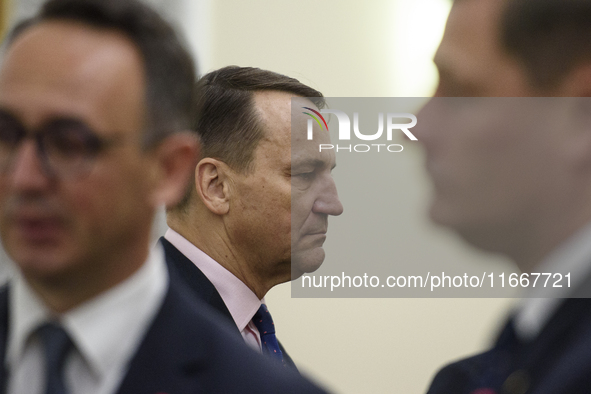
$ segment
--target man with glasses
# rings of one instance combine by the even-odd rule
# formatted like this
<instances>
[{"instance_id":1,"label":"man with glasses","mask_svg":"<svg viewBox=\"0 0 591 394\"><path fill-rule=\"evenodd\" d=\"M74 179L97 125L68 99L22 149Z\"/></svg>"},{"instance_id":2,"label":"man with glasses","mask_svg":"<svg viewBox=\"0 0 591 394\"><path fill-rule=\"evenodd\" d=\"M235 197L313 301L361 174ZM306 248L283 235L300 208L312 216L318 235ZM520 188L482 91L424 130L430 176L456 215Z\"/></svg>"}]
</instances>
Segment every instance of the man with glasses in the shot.
<instances>
[{"instance_id":1,"label":"man with glasses","mask_svg":"<svg viewBox=\"0 0 591 394\"><path fill-rule=\"evenodd\" d=\"M0 231L5 249L20 269L15 279L0 292L0 356L7 370L0 371L0 387L10 393L83 393L312 392L320 391L297 375L265 361L225 331L204 305L193 299L177 277L167 271L161 247L150 251L150 232L155 210L160 204L173 204L181 197L196 155L196 139L187 131L193 118L194 65L172 29L153 11L134 0L57 0L46 3L38 16L17 27L11 36L0 73Z\"/></svg>"}]
</instances>

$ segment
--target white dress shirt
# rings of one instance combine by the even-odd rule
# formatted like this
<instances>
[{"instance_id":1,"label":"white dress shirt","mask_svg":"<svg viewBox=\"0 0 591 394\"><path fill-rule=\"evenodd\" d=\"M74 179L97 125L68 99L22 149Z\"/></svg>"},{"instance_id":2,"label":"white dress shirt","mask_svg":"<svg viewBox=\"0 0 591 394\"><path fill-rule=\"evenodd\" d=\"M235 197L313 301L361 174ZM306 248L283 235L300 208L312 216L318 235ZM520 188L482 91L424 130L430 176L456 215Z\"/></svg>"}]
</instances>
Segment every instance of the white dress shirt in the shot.
<instances>
[{"instance_id":1,"label":"white dress shirt","mask_svg":"<svg viewBox=\"0 0 591 394\"><path fill-rule=\"evenodd\" d=\"M264 300L259 300L255 293L239 279L209 256L198 248L185 238L173 230L168 229L164 237L184 255L197 266L214 286L222 298L243 338L248 345L259 352L262 352L261 342L259 333L256 327L252 321L252 317L257 311Z\"/></svg>"},{"instance_id":2,"label":"white dress shirt","mask_svg":"<svg viewBox=\"0 0 591 394\"><path fill-rule=\"evenodd\" d=\"M591 223L575 234L551 253L535 268L535 272L541 273L570 272L570 287L565 287L566 281L562 281L563 288L552 288L553 298L540 298L547 294L545 288L527 288L516 309L515 320L515 327L517 335L524 340L531 340L535 339L564 300L574 292L591 273ZM549 283L553 282L551 278Z\"/></svg>"},{"instance_id":3,"label":"white dress shirt","mask_svg":"<svg viewBox=\"0 0 591 394\"><path fill-rule=\"evenodd\" d=\"M8 394L42 394L45 386L43 353L42 345L34 331L46 321L56 321L66 330L73 342L75 350L70 351L65 362L65 382L71 394L111 394L117 390L128 368L128 363L136 351L165 297L169 280L162 247L158 245L149 255L142 267L128 279L98 296L63 314L56 316L49 311L28 285L22 276L17 275L10 287L9 333L6 364L9 372Z\"/></svg>"}]
</instances>

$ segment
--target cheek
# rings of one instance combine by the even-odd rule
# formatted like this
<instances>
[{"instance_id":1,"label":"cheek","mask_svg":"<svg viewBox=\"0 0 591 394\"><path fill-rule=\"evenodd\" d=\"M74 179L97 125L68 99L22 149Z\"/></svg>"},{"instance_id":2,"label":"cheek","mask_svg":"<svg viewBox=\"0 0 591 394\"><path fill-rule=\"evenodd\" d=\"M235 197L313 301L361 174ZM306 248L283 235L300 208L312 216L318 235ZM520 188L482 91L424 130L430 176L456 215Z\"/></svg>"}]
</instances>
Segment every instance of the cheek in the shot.
<instances>
[{"instance_id":1,"label":"cheek","mask_svg":"<svg viewBox=\"0 0 591 394\"><path fill-rule=\"evenodd\" d=\"M1 208L0 215L0 236L2 239L2 244L5 245L5 243L8 239L8 234L10 225L9 222L7 209L6 209L8 197L7 187L3 181L0 181L0 210Z\"/></svg>"},{"instance_id":2,"label":"cheek","mask_svg":"<svg viewBox=\"0 0 591 394\"><path fill-rule=\"evenodd\" d=\"M267 223L271 224L272 223L275 231L284 234L289 233L291 230L292 217L291 206L291 199L289 194L283 193L278 193L276 194L266 196L264 205L258 206L262 211L261 216L266 218ZM264 201L262 197L260 201Z\"/></svg>"},{"instance_id":3,"label":"cheek","mask_svg":"<svg viewBox=\"0 0 591 394\"><path fill-rule=\"evenodd\" d=\"M82 184L72 186L69 195L67 208L76 222L77 227L82 227L98 236L105 233L114 231L113 227L131 225L130 220L141 216L135 212L142 210L146 205L142 197L146 197L146 192L142 187L140 173L132 175L124 171L113 169L92 177Z\"/></svg>"},{"instance_id":4,"label":"cheek","mask_svg":"<svg viewBox=\"0 0 591 394\"><path fill-rule=\"evenodd\" d=\"M252 181L251 186L241 187L239 199L244 210L259 217L263 217L274 222L281 218L285 219L290 216L291 206L291 187L289 183L281 182L272 182L265 179L260 179Z\"/></svg>"},{"instance_id":5,"label":"cheek","mask_svg":"<svg viewBox=\"0 0 591 394\"><path fill-rule=\"evenodd\" d=\"M111 220L121 214L116 208L120 196L111 182L105 182L97 180L93 180L93 182L87 182L69 188L67 195L63 200L71 225L72 236L78 239L81 245L87 242L97 242L113 224Z\"/></svg>"},{"instance_id":6,"label":"cheek","mask_svg":"<svg viewBox=\"0 0 591 394\"><path fill-rule=\"evenodd\" d=\"M291 220L292 240L300 236L302 232L306 232L306 224L310 219L312 215L312 210L314 202L314 199L311 193L294 193L291 206Z\"/></svg>"},{"instance_id":7,"label":"cheek","mask_svg":"<svg viewBox=\"0 0 591 394\"><path fill-rule=\"evenodd\" d=\"M442 165L446 170L456 172L458 175L468 177L467 181L477 182L497 172L504 172L505 168L513 166L516 159L521 154L519 147L515 144L521 142L516 139L515 135L501 125L497 125L500 129L492 125L480 125L471 130L463 129L451 134L449 140L445 142L447 149L441 154L441 161L436 163ZM445 168L448 163L450 168Z\"/></svg>"}]
</instances>

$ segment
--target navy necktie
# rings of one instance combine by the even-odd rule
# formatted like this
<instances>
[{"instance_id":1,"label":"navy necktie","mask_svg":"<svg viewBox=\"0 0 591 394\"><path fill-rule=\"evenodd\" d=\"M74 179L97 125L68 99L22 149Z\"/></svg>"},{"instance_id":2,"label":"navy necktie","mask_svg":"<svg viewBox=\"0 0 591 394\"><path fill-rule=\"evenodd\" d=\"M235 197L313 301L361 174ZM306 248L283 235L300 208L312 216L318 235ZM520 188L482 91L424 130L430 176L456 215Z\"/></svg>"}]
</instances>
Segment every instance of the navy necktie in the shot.
<instances>
[{"instance_id":1,"label":"navy necktie","mask_svg":"<svg viewBox=\"0 0 591 394\"><path fill-rule=\"evenodd\" d=\"M43 345L45 359L46 385L45 394L65 394L69 393L66 389L64 381L64 366L67 354L72 346L72 341L64 329L59 325L52 323L47 323L38 328L38 334Z\"/></svg>"},{"instance_id":2,"label":"navy necktie","mask_svg":"<svg viewBox=\"0 0 591 394\"><path fill-rule=\"evenodd\" d=\"M262 304L252 319L260 334L263 353L267 354L276 360L280 361L285 365L280 347L276 337L274 325L272 318L265 304Z\"/></svg>"}]
</instances>

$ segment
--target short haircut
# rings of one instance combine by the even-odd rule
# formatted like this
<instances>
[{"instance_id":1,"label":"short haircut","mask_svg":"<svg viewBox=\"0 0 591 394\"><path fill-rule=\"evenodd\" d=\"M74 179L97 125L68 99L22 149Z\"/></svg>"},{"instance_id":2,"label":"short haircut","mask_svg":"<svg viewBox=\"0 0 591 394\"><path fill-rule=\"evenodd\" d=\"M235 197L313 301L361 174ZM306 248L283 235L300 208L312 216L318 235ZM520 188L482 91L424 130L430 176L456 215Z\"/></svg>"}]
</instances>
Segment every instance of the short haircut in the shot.
<instances>
[{"instance_id":1,"label":"short haircut","mask_svg":"<svg viewBox=\"0 0 591 394\"><path fill-rule=\"evenodd\" d=\"M259 142L264 136L264 130L254 104L254 93L262 91L279 91L310 99L319 108L323 108L325 103L322 93L300 82L296 79L274 72L251 67L227 66L204 75L197 83L196 96L196 117L195 128L201 140L201 156L215 158L225 163L235 171L247 173L253 169L252 164L255 150ZM194 182L191 187L177 208L186 208L194 188Z\"/></svg>"},{"instance_id":2,"label":"short haircut","mask_svg":"<svg viewBox=\"0 0 591 394\"><path fill-rule=\"evenodd\" d=\"M591 0L510 0L503 15L502 26L502 42L507 50L524 64L534 86L544 89L555 87L570 72L578 66L585 62L591 61Z\"/></svg>"},{"instance_id":3,"label":"short haircut","mask_svg":"<svg viewBox=\"0 0 591 394\"><path fill-rule=\"evenodd\" d=\"M136 47L141 55L146 76L146 97L147 115L143 146L153 146L172 133L190 129L195 115L194 86L196 75L195 65L191 56L172 27L155 11L137 0L51 0L45 3L37 15L22 22L14 28L9 37L9 45L21 34L29 28L45 21L65 20L77 22L97 28L116 31L126 36Z\"/></svg>"}]
</instances>

